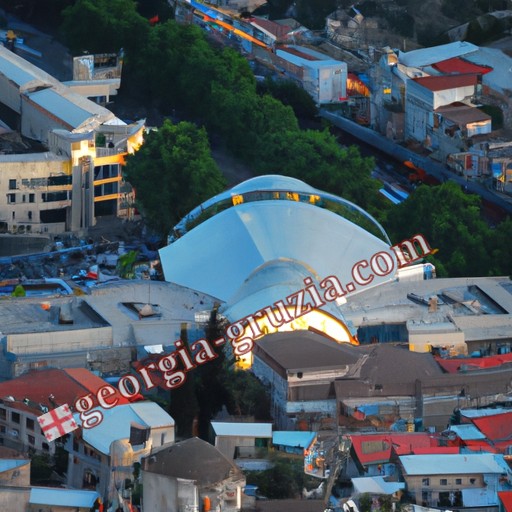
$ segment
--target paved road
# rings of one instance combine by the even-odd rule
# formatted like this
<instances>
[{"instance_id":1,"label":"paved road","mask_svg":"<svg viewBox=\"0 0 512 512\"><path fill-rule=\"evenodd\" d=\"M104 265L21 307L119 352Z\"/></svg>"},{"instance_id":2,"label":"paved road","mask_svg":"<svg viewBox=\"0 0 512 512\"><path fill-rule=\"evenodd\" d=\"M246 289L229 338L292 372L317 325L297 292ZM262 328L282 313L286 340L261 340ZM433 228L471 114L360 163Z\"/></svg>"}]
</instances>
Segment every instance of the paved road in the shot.
<instances>
[{"instance_id":1,"label":"paved road","mask_svg":"<svg viewBox=\"0 0 512 512\"><path fill-rule=\"evenodd\" d=\"M428 158L417 154L406 148L394 143L385 137L378 133L331 112L321 110L320 115L330 121L339 128L348 132L352 135L365 143L373 146L399 161L402 162L409 160L416 166L423 169L441 182L448 180L456 181L465 191L479 195L485 200L497 205L509 214L512 214L512 198L503 194L488 189L480 183L469 180L455 174L440 164Z\"/></svg>"},{"instance_id":2,"label":"paved road","mask_svg":"<svg viewBox=\"0 0 512 512\"><path fill-rule=\"evenodd\" d=\"M39 58L21 50L15 51L21 57L42 69L56 78L61 81L72 80L72 58L66 47L54 39L51 35L43 33L32 26L20 20L14 16L0 9L0 14L4 16L7 20L7 28L13 30L17 36L23 38L24 44L42 53L42 57Z\"/></svg>"}]
</instances>

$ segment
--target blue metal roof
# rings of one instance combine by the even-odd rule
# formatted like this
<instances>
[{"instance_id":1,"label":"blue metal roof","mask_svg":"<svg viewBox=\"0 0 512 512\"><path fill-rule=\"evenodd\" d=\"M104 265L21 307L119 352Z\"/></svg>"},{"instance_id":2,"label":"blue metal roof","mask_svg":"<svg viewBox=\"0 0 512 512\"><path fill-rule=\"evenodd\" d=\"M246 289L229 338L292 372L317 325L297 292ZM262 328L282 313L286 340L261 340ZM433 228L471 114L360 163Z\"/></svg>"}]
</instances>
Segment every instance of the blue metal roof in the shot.
<instances>
[{"instance_id":1,"label":"blue metal roof","mask_svg":"<svg viewBox=\"0 0 512 512\"><path fill-rule=\"evenodd\" d=\"M0 473L14 469L22 466L29 463L31 461L24 459L0 459Z\"/></svg>"},{"instance_id":2,"label":"blue metal roof","mask_svg":"<svg viewBox=\"0 0 512 512\"><path fill-rule=\"evenodd\" d=\"M316 435L316 432L306 431L274 431L272 437L272 443L275 445L281 445L285 446L305 448L309 447Z\"/></svg>"},{"instance_id":3,"label":"blue metal roof","mask_svg":"<svg viewBox=\"0 0 512 512\"><path fill-rule=\"evenodd\" d=\"M93 113L81 108L71 101L51 88L45 89L28 94L31 101L32 101L47 111L53 114L59 119L63 121L73 128L80 126L85 121L93 116Z\"/></svg>"},{"instance_id":4,"label":"blue metal roof","mask_svg":"<svg viewBox=\"0 0 512 512\"><path fill-rule=\"evenodd\" d=\"M98 408L103 413L103 421L98 425L92 428L82 430L82 436L85 441L105 455L110 453L110 446L113 441L130 438L130 428L132 422L145 426L154 428L174 425L174 419L156 403L147 401L121 405L116 406L111 409ZM78 424L81 425L79 415L75 413L74 417Z\"/></svg>"},{"instance_id":5,"label":"blue metal roof","mask_svg":"<svg viewBox=\"0 0 512 512\"><path fill-rule=\"evenodd\" d=\"M56 506L91 508L100 496L97 492L93 491L52 488L37 488L33 487L30 493L29 504Z\"/></svg>"},{"instance_id":6,"label":"blue metal roof","mask_svg":"<svg viewBox=\"0 0 512 512\"><path fill-rule=\"evenodd\" d=\"M5 76L10 80L20 87L31 81L35 80L37 77L34 75L14 64L10 61L5 58L0 56L0 73Z\"/></svg>"}]
</instances>

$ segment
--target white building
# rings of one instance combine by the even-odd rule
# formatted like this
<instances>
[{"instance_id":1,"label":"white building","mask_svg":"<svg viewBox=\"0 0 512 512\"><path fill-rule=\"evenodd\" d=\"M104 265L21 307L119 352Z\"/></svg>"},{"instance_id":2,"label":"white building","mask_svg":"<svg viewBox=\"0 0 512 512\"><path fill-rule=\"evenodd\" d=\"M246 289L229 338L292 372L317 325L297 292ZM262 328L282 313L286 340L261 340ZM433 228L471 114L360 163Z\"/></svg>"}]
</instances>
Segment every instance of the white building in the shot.
<instances>
[{"instance_id":1,"label":"white building","mask_svg":"<svg viewBox=\"0 0 512 512\"><path fill-rule=\"evenodd\" d=\"M302 68L302 84L304 88L312 97L317 105L333 103L339 103L346 100L347 94L346 87L348 72L346 63L330 58L329 56L304 47L288 45L276 48L276 55L284 60Z\"/></svg>"},{"instance_id":2,"label":"white building","mask_svg":"<svg viewBox=\"0 0 512 512\"><path fill-rule=\"evenodd\" d=\"M128 217L133 214L133 195L130 187L123 186L121 171L124 156L135 151L142 143L144 121L128 125L117 118L112 112L79 94L7 49L0 47L0 97L4 107L2 113L2 133L9 138L0 138L0 231L16 233L57 233L67 231L78 231L93 226L97 215L115 215ZM26 142L29 138L32 142L29 148ZM19 134L27 139L21 141Z\"/></svg>"}]
</instances>

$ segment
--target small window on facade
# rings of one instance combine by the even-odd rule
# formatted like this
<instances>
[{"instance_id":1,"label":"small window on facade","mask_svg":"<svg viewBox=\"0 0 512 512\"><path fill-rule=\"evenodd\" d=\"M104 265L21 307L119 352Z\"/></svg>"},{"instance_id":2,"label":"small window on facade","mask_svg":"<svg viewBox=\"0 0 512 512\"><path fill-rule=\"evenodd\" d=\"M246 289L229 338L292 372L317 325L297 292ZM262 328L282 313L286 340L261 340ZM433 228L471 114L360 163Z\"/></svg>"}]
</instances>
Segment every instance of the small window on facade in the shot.
<instances>
[{"instance_id":1,"label":"small window on facade","mask_svg":"<svg viewBox=\"0 0 512 512\"><path fill-rule=\"evenodd\" d=\"M475 484L476 480L475 478L470 478L470 484Z\"/></svg>"},{"instance_id":2,"label":"small window on facade","mask_svg":"<svg viewBox=\"0 0 512 512\"><path fill-rule=\"evenodd\" d=\"M17 180L15 179L9 179L9 190L15 190L17 187Z\"/></svg>"},{"instance_id":3,"label":"small window on facade","mask_svg":"<svg viewBox=\"0 0 512 512\"><path fill-rule=\"evenodd\" d=\"M11 204L17 203L16 202L16 194L12 193L8 194L7 195L8 203Z\"/></svg>"},{"instance_id":4,"label":"small window on facade","mask_svg":"<svg viewBox=\"0 0 512 512\"><path fill-rule=\"evenodd\" d=\"M28 211L28 219L31 220L32 220L32 211Z\"/></svg>"},{"instance_id":5,"label":"small window on facade","mask_svg":"<svg viewBox=\"0 0 512 512\"><path fill-rule=\"evenodd\" d=\"M30 203L34 203L35 201L35 194L31 193L30 195L29 193L29 201Z\"/></svg>"},{"instance_id":6,"label":"small window on facade","mask_svg":"<svg viewBox=\"0 0 512 512\"><path fill-rule=\"evenodd\" d=\"M429 486L430 484L430 479L428 478L423 478L422 481L422 485L425 486Z\"/></svg>"},{"instance_id":7,"label":"small window on facade","mask_svg":"<svg viewBox=\"0 0 512 512\"><path fill-rule=\"evenodd\" d=\"M49 446L45 441L44 443L43 441L42 446L43 451L49 451Z\"/></svg>"},{"instance_id":8,"label":"small window on facade","mask_svg":"<svg viewBox=\"0 0 512 512\"><path fill-rule=\"evenodd\" d=\"M440 485L447 485L447 479L440 479Z\"/></svg>"},{"instance_id":9,"label":"small window on facade","mask_svg":"<svg viewBox=\"0 0 512 512\"><path fill-rule=\"evenodd\" d=\"M458 485L462 485L462 479L460 478L456 478L455 482L457 486Z\"/></svg>"},{"instance_id":10,"label":"small window on facade","mask_svg":"<svg viewBox=\"0 0 512 512\"><path fill-rule=\"evenodd\" d=\"M32 435L28 435L28 440L29 444L34 445L35 445L35 437Z\"/></svg>"},{"instance_id":11,"label":"small window on facade","mask_svg":"<svg viewBox=\"0 0 512 512\"><path fill-rule=\"evenodd\" d=\"M35 421L32 419L31 418L27 418L26 421L26 425L27 429L28 429L33 431L35 427Z\"/></svg>"},{"instance_id":12,"label":"small window on facade","mask_svg":"<svg viewBox=\"0 0 512 512\"><path fill-rule=\"evenodd\" d=\"M19 424L20 422L20 414L16 412L11 412L11 418L12 422Z\"/></svg>"},{"instance_id":13,"label":"small window on facade","mask_svg":"<svg viewBox=\"0 0 512 512\"><path fill-rule=\"evenodd\" d=\"M26 196L24 193L22 196L22 202L26 202Z\"/></svg>"},{"instance_id":14,"label":"small window on facade","mask_svg":"<svg viewBox=\"0 0 512 512\"><path fill-rule=\"evenodd\" d=\"M0 419L6 420L6 409L2 408L0 408Z\"/></svg>"}]
</instances>

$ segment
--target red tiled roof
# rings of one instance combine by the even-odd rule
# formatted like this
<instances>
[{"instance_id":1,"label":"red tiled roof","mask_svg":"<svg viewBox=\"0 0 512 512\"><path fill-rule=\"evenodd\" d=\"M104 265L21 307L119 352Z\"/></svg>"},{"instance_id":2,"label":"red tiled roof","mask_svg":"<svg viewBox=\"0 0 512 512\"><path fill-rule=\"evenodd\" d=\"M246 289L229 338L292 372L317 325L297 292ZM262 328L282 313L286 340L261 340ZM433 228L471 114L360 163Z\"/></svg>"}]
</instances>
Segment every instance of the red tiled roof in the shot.
<instances>
[{"instance_id":1,"label":"red tiled roof","mask_svg":"<svg viewBox=\"0 0 512 512\"><path fill-rule=\"evenodd\" d=\"M5 401L9 406L24 410L34 410L22 402L26 398L36 404L41 404L51 409L55 407L50 401L49 396L53 395L53 402L59 406L64 404L73 405L76 399L89 393L95 394L99 388L107 384L104 380L85 369L72 369L68 370L51 368L49 369L33 370L19 377L0 383L0 399L11 396L16 400L15 402ZM130 402L120 394L116 394L120 405Z\"/></svg>"},{"instance_id":2,"label":"red tiled roof","mask_svg":"<svg viewBox=\"0 0 512 512\"><path fill-rule=\"evenodd\" d=\"M458 57L454 57L437 63L432 66L443 73L452 74L465 74L469 73L484 74L488 73L494 69L490 67L478 65L464 60Z\"/></svg>"},{"instance_id":3,"label":"red tiled roof","mask_svg":"<svg viewBox=\"0 0 512 512\"><path fill-rule=\"evenodd\" d=\"M459 75L430 76L415 78L413 80L424 87L432 91L438 91L474 85L477 85L477 74L461 74Z\"/></svg>"},{"instance_id":4,"label":"red tiled roof","mask_svg":"<svg viewBox=\"0 0 512 512\"><path fill-rule=\"evenodd\" d=\"M448 373L457 373L461 368L462 365L465 370L490 368L500 366L504 364L512 362L512 353L504 354L478 358L467 358L445 359L436 356L435 358L439 365Z\"/></svg>"},{"instance_id":5,"label":"red tiled roof","mask_svg":"<svg viewBox=\"0 0 512 512\"><path fill-rule=\"evenodd\" d=\"M390 460L392 448L398 455L403 455L415 453L415 450L423 448L430 448L438 444L436 440L428 433L378 433L376 434L353 434L350 436L352 443L352 447L359 461L362 465L382 463Z\"/></svg>"},{"instance_id":6,"label":"red tiled roof","mask_svg":"<svg viewBox=\"0 0 512 512\"><path fill-rule=\"evenodd\" d=\"M493 415L471 418L471 422L485 435L487 439L494 442L493 445L500 441L511 440L512 438L512 411L509 412Z\"/></svg>"}]
</instances>

